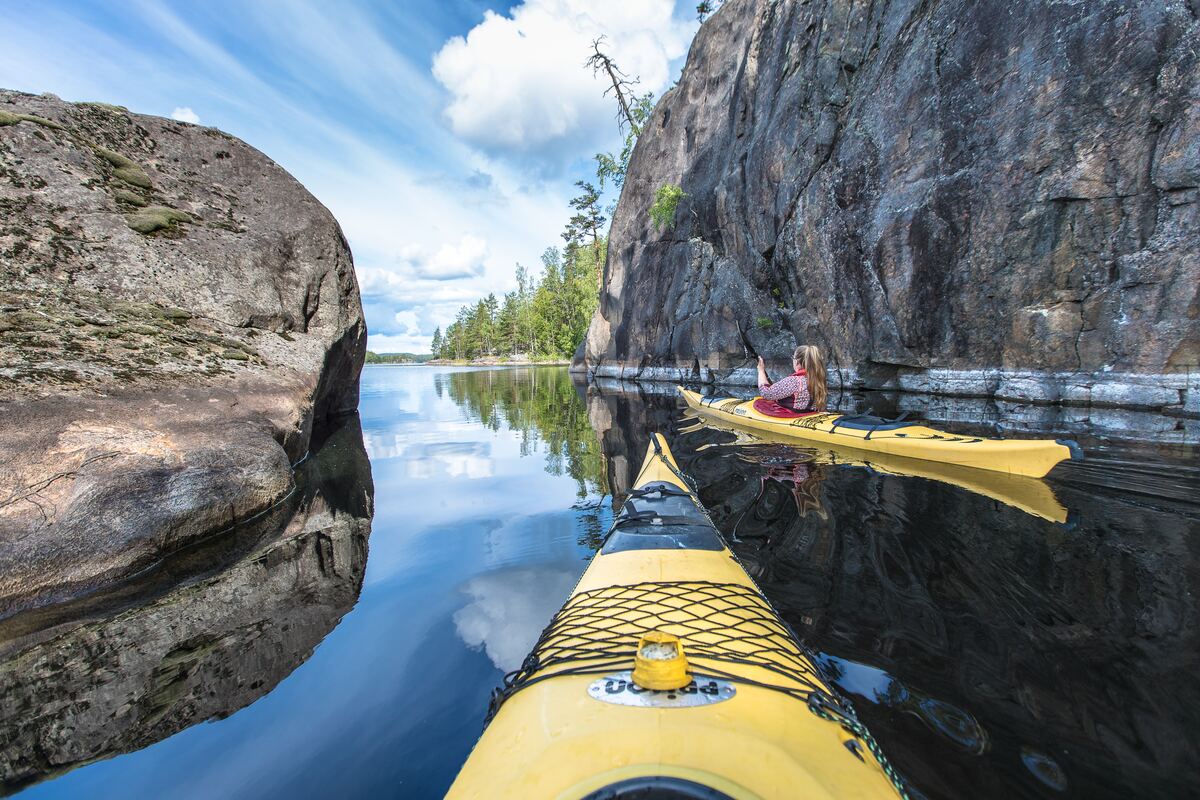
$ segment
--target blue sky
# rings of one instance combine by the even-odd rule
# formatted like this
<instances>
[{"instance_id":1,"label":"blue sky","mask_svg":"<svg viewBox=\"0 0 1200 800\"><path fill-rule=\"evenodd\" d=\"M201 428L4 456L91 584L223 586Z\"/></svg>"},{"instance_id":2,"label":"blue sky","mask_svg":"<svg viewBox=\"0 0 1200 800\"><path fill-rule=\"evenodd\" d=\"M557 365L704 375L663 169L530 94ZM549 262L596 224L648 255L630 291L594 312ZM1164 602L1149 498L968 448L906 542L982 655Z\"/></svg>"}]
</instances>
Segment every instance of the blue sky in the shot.
<instances>
[{"instance_id":1,"label":"blue sky","mask_svg":"<svg viewBox=\"0 0 1200 800\"><path fill-rule=\"evenodd\" d=\"M583 67L590 41L603 32L625 71L642 76L643 88L660 93L676 78L696 26L693 0L526 0L517 4L448 0L302 2L283 0L136 0L108 1L0 0L0 87L54 93L70 101L97 100L222 128L259 148L301 180L339 219L353 248L371 335L369 346L376 351L426 351L434 327L447 325L460 305L492 291L510 291L516 261L535 268L542 248L558 243L575 179L592 177L591 155L618 146L613 101L602 96L604 86Z\"/></svg>"}]
</instances>

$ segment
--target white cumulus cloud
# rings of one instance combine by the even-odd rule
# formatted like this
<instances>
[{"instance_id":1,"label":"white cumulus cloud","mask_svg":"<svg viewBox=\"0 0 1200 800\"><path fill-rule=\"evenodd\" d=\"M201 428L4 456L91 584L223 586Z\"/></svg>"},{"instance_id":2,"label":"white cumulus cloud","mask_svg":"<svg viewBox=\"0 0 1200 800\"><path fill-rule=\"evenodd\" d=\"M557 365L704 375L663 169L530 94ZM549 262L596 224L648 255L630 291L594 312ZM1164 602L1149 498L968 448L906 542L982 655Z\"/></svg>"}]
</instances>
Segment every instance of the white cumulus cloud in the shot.
<instances>
[{"instance_id":1,"label":"white cumulus cloud","mask_svg":"<svg viewBox=\"0 0 1200 800\"><path fill-rule=\"evenodd\" d=\"M566 161L612 140L615 100L602 96L609 82L583 66L595 38L605 35L607 51L626 74L640 77L639 92L662 92L670 77L671 62L684 54L695 29L696 21L674 17L672 0L612 0L600 4L591 0L525 0L506 16L490 12L466 36L451 37L434 57L433 75L452 95L445 113L455 134L482 149L503 154L536 154L539 159L558 154Z\"/></svg>"},{"instance_id":2,"label":"white cumulus cloud","mask_svg":"<svg viewBox=\"0 0 1200 800\"><path fill-rule=\"evenodd\" d=\"M374 298L398 301L415 292L421 300L446 302L473 297L472 291L454 283L483 275L490 257L490 253L487 241L473 234L465 234L455 243L443 243L433 252L419 244L407 244L401 247L391 266L362 266L357 269L361 293L364 298ZM401 319L397 313L396 322Z\"/></svg>"},{"instance_id":3,"label":"white cumulus cloud","mask_svg":"<svg viewBox=\"0 0 1200 800\"><path fill-rule=\"evenodd\" d=\"M171 114L172 119L193 124L200 124L200 117L189 107L176 107Z\"/></svg>"},{"instance_id":4,"label":"white cumulus cloud","mask_svg":"<svg viewBox=\"0 0 1200 800\"><path fill-rule=\"evenodd\" d=\"M401 259L409 261L413 266L414 273L417 277L429 280L452 280L483 275L485 262L488 256L487 242L476 236L468 234L463 236L457 244L444 244L428 259L418 248L405 248L401 253Z\"/></svg>"},{"instance_id":5,"label":"white cumulus cloud","mask_svg":"<svg viewBox=\"0 0 1200 800\"><path fill-rule=\"evenodd\" d=\"M476 300L486 292L488 270L497 271L487 240L475 235L465 234L458 239L429 246L412 243L403 245L393 259L356 267L370 332L369 348L377 352L428 352L431 332L437 327L444 327L455 315L459 307Z\"/></svg>"}]
</instances>

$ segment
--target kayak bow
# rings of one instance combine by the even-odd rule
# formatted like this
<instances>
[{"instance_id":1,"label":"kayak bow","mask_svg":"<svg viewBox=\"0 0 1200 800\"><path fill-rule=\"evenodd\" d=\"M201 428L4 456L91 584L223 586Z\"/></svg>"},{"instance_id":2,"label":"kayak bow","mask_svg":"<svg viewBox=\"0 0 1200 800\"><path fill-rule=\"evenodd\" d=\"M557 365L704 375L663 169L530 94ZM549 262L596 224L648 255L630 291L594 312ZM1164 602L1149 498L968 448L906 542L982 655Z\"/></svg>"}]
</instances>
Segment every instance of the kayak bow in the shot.
<instances>
[{"instance_id":1,"label":"kayak bow","mask_svg":"<svg viewBox=\"0 0 1200 800\"><path fill-rule=\"evenodd\" d=\"M655 435L631 492L602 547L519 671L509 674L494 699L489 724L449 791L448 798L552 798L556 800L617 800L624 798L747 800L907 796L902 782L848 704L825 681L809 655L733 556L678 469L662 437Z\"/></svg>"},{"instance_id":2,"label":"kayak bow","mask_svg":"<svg viewBox=\"0 0 1200 800\"><path fill-rule=\"evenodd\" d=\"M1054 466L1064 460L1082 458L1082 450L1071 440L997 439L949 434L915 422L875 420L878 424L861 422L861 418L835 413L821 412L790 418L770 417L756 409L753 400L744 401L733 398L707 398L679 386L678 390L689 407L713 418L755 431L827 445L918 459L1038 478L1045 476Z\"/></svg>"}]
</instances>

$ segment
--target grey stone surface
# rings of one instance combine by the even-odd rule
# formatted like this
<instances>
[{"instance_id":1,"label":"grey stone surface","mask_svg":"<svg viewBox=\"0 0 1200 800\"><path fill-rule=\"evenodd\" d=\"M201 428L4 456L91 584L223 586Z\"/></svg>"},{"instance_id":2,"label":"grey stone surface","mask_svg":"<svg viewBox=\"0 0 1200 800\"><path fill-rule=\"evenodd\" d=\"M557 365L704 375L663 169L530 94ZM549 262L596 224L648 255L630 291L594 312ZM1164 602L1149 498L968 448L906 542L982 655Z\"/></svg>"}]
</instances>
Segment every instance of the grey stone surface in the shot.
<instances>
[{"instance_id":1,"label":"grey stone surface","mask_svg":"<svg viewBox=\"0 0 1200 800\"><path fill-rule=\"evenodd\" d=\"M1200 149L1200 64L1195 46L1200 33L1194 6L1181 2L1016 3L991 11L961 0L915 3L730 0L698 32L678 85L663 96L637 145L613 223L601 301L578 369L610 377L711 374L717 382L737 382L759 353L779 372L797 340L824 346L832 367L852 372L863 386L965 394L996 394L1041 402L1074 402L1193 409L1173 387L1139 388L1124 375L1185 377L1200 370ZM678 183L686 193L672 229L657 231L648 214L656 189Z\"/></svg>"},{"instance_id":2,"label":"grey stone surface","mask_svg":"<svg viewBox=\"0 0 1200 800\"><path fill-rule=\"evenodd\" d=\"M70 104L56 98L0 90L0 616L76 596L146 567L167 552L265 508L291 488L291 465L306 453L314 427L356 406L366 332L350 253L335 219L298 182L260 152L220 131L96 104Z\"/></svg>"}]
</instances>

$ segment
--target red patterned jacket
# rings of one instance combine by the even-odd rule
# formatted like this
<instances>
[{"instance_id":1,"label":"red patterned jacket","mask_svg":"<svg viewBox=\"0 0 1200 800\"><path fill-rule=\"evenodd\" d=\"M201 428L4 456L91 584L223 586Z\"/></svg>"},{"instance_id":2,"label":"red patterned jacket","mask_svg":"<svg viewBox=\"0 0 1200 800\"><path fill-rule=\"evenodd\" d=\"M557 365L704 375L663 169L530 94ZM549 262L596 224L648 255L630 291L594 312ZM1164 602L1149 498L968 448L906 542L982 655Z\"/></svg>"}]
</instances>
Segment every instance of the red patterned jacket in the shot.
<instances>
[{"instance_id":1,"label":"red patterned jacket","mask_svg":"<svg viewBox=\"0 0 1200 800\"><path fill-rule=\"evenodd\" d=\"M808 381L805 370L801 369L793 374L783 378L772 384L764 384L759 386L761 397L765 399L774 401L785 407L798 412L811 411L811 397L808 386Z\"/></svg>"}]
</instances>

